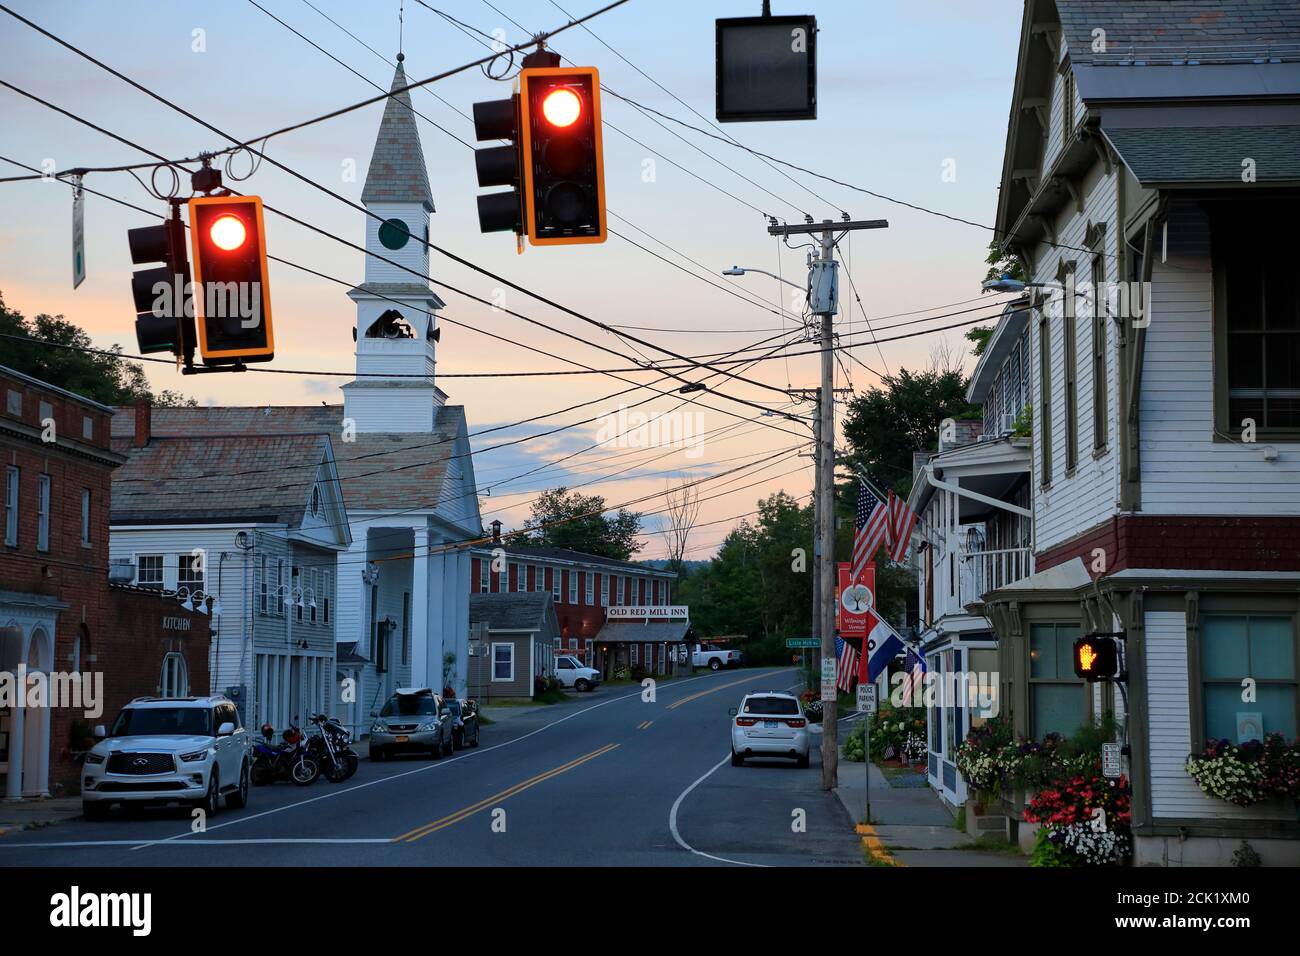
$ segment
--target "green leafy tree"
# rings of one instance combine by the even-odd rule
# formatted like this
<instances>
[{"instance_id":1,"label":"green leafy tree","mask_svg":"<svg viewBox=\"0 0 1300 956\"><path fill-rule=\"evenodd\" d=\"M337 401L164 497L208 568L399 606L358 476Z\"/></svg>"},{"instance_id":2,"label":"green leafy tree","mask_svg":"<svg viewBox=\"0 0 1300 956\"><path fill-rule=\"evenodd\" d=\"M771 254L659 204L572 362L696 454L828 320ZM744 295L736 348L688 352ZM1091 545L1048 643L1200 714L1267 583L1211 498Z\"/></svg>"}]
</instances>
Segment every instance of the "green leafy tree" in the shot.
<instances>
[{"instance_id":1,"label":"green leafy tree","mask_svg":"<svg viewBox=\"0 0 1300 956\"><path fill-rule=\"evenodd\" d=\"M914 451L936 449L940 423L946 418L963 418L980 415L979 409L965 401L966 379L959 371L932 369L920 373L904 369L882 379L883 388L873 387L850 402L842 428L850 449L849 461L884 486L892 486L897 493L904 495L911 491L912 457Z\"/></svg>"},{"instance_id":2,"label":"green leafy tree","mask_svg":"<svg viewBox=\"0 0 1300 956\"><path fill-rule=\"evenodd\" d=\"M626 561L643 547L638 538L641 533L640 515L622 508L610 516L603 496L585 496L562 486L545 492L532 504L531 516L525 523L526 535L521 536L520 543L529 546L563 548Z\"/></svg>"},{"instance_id":3,"label":"green leafy tree","mask_svg":"<svg viewBox=\"0 0 1300 956\"><path fill-rule=\"evenodd\" d=\"M32 377L107 405L126 405L145 398L157 406L196 406L196 401L172 390L155 393L150 390L142 367L120 356L121 346L114 346L105 354L83 351L94 347L90 337L84 330L60 315L39 314L30 320L7 307L0 295L0 335L11 337L1 338L0 363Z\"/></svg>"},{"instance_id":4,"label":"green leafy tree","mask_svg":"<svg viewBox=\"0 0 1300 956\"><path fill-rule=\"evenodd\" d=\"M1028 281L1021 260L1013 254L1004 252L1000 243L996 240L991 240L988 247L988 254L985 261L989 267L985 275L985 281L998 278L1004 275L1022 281Z\"/></svg>"}]
</instances>

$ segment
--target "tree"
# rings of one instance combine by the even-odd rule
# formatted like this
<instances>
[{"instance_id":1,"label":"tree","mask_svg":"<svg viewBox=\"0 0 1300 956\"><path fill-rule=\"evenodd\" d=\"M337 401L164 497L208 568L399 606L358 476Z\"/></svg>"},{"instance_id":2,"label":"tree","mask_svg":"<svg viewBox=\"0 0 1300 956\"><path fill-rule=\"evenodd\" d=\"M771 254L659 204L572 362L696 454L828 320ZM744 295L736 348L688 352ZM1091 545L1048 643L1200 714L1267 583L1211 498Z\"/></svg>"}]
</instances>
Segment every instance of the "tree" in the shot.
<instances>
[{"instance_id":1,"label":"tree","mask_svg":"<svg viewBox=\"0 0 1300 956\"><path fill-rule=\"evenodd\" d=\"M937 448L938 427L943 419L977 416L980 410L965 401L966 380L959 370L932 368L923 372L913 372L903 368L895 375L882 378L883 389L873 387L850 402L842 428L850 448L849 460L882 484L893 487L899 494L906 495L912 486L912 452Z\"/></svg>"},{"instance_id":2,"label":"tree","mask_svg":"<svg viewBox=\"0 0 1300 956\"><path fill-rule=\"evenodd\" d=\"M532 504L531 516L525 523L526 535L521 536L520 543L527 546L563 548L626 561L644 546L637 540L641 533L640 515L620 508L616 514L607 516L606 500L599 495L586 496L562 486L545 492Z\"/></svg>"},{"instance_id":3,"label":"tree","mask_svg":"<svg viewBox=\"0 0 1300 956\"><path fill-rule=\"evenodd\" d=\"M682 479L676 488L669 488L666 493L665 524L661 533L665 540L670 569L681 575L683 568L683 563L689 537L698 519L700 509L699 486Z\"/></svg>"},{"instance_id":4,"label":"tree","mask_svg":"<svg viewBox=\"0 0 1300 956\"><path fill-rule=\"evenodd\" d=\"M158 406L196 406L196 401L172 390L166 390L156 394L150 390L142 366L122 358L120 346L114 346L106 353L82 351L93 347L90 337L83 329L59 315L39 314L30 320L6 306L0 294L0 334L30 340L26 342L9 338L3 339L3 363L17 371L106 405L126 405L143 398Z\"/></svg>"},{"instance_id":5,"label":"tree","mask_svg":"<svg viewBox=\"0 0 1300 956\"><path fill-rule=\"evenodd\" d=\"M989 242L989 251L985 261L989 266L985 276L985 281L998 278L1004 275L1022 281L1028 281L1020 258L1012 253L1004 252L1000 243L996 239Z\"/></svg>"}]
</instances>

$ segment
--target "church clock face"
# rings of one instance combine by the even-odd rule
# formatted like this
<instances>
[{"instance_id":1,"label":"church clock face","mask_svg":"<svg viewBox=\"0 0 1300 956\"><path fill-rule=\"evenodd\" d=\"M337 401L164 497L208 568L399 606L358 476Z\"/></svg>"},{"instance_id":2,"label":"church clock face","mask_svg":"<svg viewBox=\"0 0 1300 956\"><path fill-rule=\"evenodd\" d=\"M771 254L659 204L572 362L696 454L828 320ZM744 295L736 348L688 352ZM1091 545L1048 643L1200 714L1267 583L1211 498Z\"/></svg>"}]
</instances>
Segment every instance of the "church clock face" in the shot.
<instances>
[{"instance_id":1,"label":"church clock face","mask_svg":"<svg viewBox=\"0 0 1300 956\"><path fill-rule=\"evenodd\" d=\"M383 222L379 227L378 236L382 245L391 250L398 250L404 247L409 240L410 236L409 228L405 222L396 218L392 218Z\"/></svg>"}]
</instances>

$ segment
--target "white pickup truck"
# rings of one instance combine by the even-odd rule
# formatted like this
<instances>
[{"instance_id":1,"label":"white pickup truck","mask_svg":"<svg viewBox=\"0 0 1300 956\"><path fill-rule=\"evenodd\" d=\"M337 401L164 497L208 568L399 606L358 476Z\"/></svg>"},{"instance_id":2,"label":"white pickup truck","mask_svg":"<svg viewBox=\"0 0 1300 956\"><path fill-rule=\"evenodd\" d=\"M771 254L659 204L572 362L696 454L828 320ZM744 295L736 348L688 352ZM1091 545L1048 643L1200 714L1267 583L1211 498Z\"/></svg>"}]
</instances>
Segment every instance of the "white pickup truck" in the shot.
<instances>
[{"instance_id":1,"label":"white pickup truck","mask_svg":"<svg viewBox=\"0 0 1300 956\"><path fill-rule=\"evenodd\" d=\"M691 653L691 662L693 667L707 667L712 670L716 671L724 668L737 667L741 665L743 657L739 650L729 650L706 644L700 644L692 646Z\"/></svg>"}]
</instances>

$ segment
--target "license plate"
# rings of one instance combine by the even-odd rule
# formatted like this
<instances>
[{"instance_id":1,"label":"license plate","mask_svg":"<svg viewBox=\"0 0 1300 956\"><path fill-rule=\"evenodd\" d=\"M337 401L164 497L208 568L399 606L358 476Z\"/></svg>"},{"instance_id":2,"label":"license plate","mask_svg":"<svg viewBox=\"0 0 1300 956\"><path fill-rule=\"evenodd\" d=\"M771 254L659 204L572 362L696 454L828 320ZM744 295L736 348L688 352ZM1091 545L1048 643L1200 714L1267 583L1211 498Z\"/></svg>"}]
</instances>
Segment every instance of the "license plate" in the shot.
<instances>
[{"instance_id":1,"label":"license plate","mask_svg":"<svg viewBox=\"0 0 1300 956\"><path fill-rule=\"evenodd\" d=\"M408 742L409 739L408 736L403 735L395 736L395 743L403 743Z\"/></svg>"},{"instance_id":2,"label":"license plate","mask_svg":"<svg viewBox=\"0 0 1300 956\"><path fill-rule=\"evenodd\" d=\"M778 722L775 720L765 720L764 723L765 728L775 728L778 726Z\"/></svg>"}]
</instances>

